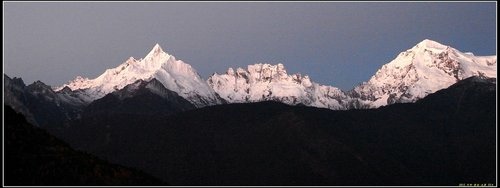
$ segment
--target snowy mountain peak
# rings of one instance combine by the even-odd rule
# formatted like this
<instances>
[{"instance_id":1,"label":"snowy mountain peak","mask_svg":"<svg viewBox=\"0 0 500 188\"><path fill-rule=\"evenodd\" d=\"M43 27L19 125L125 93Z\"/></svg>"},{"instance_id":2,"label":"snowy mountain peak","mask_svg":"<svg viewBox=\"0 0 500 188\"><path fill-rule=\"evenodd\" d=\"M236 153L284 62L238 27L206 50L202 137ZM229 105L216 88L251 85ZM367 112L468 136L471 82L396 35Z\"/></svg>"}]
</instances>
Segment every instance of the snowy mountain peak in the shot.
<instances>
[{"instance_id":1,"label":"snowy mountain peak","mask_svg":"<svg viewBox=\"0 0 500 188\"><path fill-rule=\"evenodd\" d=\"M426 48L441 49L445 49L449 47L438 42L428 39L424 39L424 40L417 44L414 48Z\"/></svg>"},{"instance_id":2,"label":"snowy mountain peak","mask_svg":"<svg viewBox=\"0 0 500 188\"><path fill-rule=\"evenodd\" d=\"M440 43L429 39L425 39L406 51L401 53L402 54L406 55L409 54L414 54L431 53L436 54L441 53L447 51L451 51L456 50L456 49L449 47L451 46L444 45Z\"/></svg>"},{"instance_id":3,"label":"snowy mountain peak","mask_svg":"<svg viewBox=\"0 0 500 188\"><path fill-rule=\"evenodd\" d=\"M447 87L459 81L472 76L496 77L496 56L475 56L471 54L463 53L458 50L431 40L426 39L407 51L401 53L393 60L387 64L383 65L370 80L355 88L354 93L373 107L377 107L395 103L408 102L413 102L439 90Z\"/></svg>"},{"instance_id":4,"label":"snowy mountain peak","mask_svg":"<svg viewBox=\"0 0 500 188\"><path fill-rule=\"evenodd\" d=\"M242 68L237 68L235 72L233 68L229 68L225 74L215 74L208 78L207 82L222 98L229 102L234 103L254 102L271 100L293 105L300 104L319 107L335 109L346 109L347 97L340 89L333 87L320 85L311 81L307 75L303 76L299 74L288 75L284 65L280 63L275 65L259 63L260 64L248 65L246 70Z\"/></svg>"},{"instance_id":5,"label":"snowy mountain peak","mask_svg":"<svg viewBox=\"0 0 500 188\"><path fill-rule=\"evenodd\" d=\"M228 68L223 75L215 73L205 81L198 74L194 68L164 51L157 43L142 60L131 57L117 67L106 70L103 74L96 78L90 79L78 76L72 81L56 89L56 91L64 89L64 93L71 97L75 96L88 103L110 93L121 89L139 80L148 81L155 79L168 89L178 94L198 107L219 104L227 102L234 103L254 102L272 100L294 105L299 104L334 109L373 108L389 104L405 102L413 102L424 97L429 94L445 88L461 80L474 76L496 78L496 56L476 56L471 53L464 53L451 47L429 39L425 39L409 49L400 53L394 60L382 66L370 80L345 93L336 87L321 85L312 81L307 75L295 74L288 74L284 65L280 63L276 64L261 63L250 65L245 68Z\"/></svg>"},{"instance_id":6,"label":"snowy mountain peak","mask_svg":"<svg viewBox=\"0 0 500 188\"><path fill-rule=\"evenodd\" d=\"M280 63L276 64L277 65L266 64L258 63L260 64L248 65L247 70L251 75L258 75L258 80L266 80L271 79L269 80L276 79L286 79L288 76L285 69L284 65Z\"/></svg>"},{"instance_id":7,"label":"snowy mountain peak","mask_svg":"<svg viewBox=\"0 0 500 188\"><path fill-rule=\"evenodd\" d=\"M157 43L156 43L150 52L146 55L145 59L149 59L162 56L169 56L169 54L163 51L162 47Z\"/></svg>"},{"instance_id":8,"label":"snowy mountain peak","mask_svg":"<svg viewBox=\"0 0 500 188\"><path fill-rule=\"evenodd\" d=\"M189 64L187 64L171 55L163 51L164 50L157 43L144 59L137 60L132 57L127 60L116 68L107 69L103 74L94 79L83 78L79 76L74 80L56 89L57 91L62 89L67 86L73 90L84 90L85 96L88 102L101 98L107 94L121 89L128 85L140 80L148 81L155 77L159 81L168 89L178 93L182 97L193 103L196 106L200 107L208 105L218 104L221 102L215 93Z\"/></svg>"}]
</instances>

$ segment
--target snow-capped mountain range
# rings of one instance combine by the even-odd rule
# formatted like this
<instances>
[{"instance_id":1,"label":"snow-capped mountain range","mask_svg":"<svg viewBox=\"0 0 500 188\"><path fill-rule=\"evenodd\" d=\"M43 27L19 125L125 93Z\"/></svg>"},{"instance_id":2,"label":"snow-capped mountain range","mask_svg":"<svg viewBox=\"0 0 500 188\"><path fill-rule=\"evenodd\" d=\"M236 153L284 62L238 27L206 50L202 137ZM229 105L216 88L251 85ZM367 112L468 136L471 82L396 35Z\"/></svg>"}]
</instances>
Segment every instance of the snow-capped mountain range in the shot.
<instances>
[{"instance_id":1,"label":"snow-capped mountain range","mask_svg":"<svg viewBox=\"0 0 500 188\"><path fill-rule=\"evenodd\" d=\"M168 89L177 93L198 107L201 107L213 104L219 104L222 102L213 89L209 87L206 83L190 65L178 60L173 56L163 51L157 43L144 59L137 60L131 57L118 67L106 70L102 75L94 79L83 78L79 76L74 80L56 89L56 91L60 91L67 87L73 91L78 90L83 91L83 98L88 102L101 98L110 93L121 89L128 85L140 80L148 81L155 78L164 85Z\"/></svg>"},{"instance_id":2,"label":"snow-capped mountain range","mask_svg":"<svg viewBox=\"0 0 500 188\"><path fill-rule=\"evenodd\" d=\"M272 100L281 102L292 105L302 104L307 106L311 106L334 109L347 109L348 105L351 100L343 91L335 87L321 85L311 81L308 75L294 74L288 75L283 64L272 65L268 64L255 64L249 65L247 69L237 68L235 72L231 67L225 74L214 74L208 78L207 82L222 98L231 103L241 103L265 101Z\"/></svg>"},{"instance_id":3,"label":"snow-capped mountain range","mask_svg":"<svg viewBox=\"0 0 500 188\"><path fill-rule=\"evenodd\" d=\"M140 80L148 81L154 78L164 85L166 89L174 91L197 107L227 103L241 103L273 100L292 105L302 105L333 109L374 108L395 103L413 102L468 77L477 76L496 78L496 56L475 56L471 53L465 53L431 40L426 39L407 51L400 53L395 59L378 70L374 76L369 80L349 91L345 92L335 87L322 85L314 82L307 75L293 74L288 74L283 64L260 64L248 65L247 69L239 68L229 68L225 74L219 74L215 73L205 81L198 74L194 68L164 51L157 43L144 59L137 60L132 57L116 68L106 70L103 74L94 79L83 78L79 76L74 80L55 89L59 93L64 93L76 100L89 103L108 94L122 89L128 85Z\"/></svg>"}]
</instances>

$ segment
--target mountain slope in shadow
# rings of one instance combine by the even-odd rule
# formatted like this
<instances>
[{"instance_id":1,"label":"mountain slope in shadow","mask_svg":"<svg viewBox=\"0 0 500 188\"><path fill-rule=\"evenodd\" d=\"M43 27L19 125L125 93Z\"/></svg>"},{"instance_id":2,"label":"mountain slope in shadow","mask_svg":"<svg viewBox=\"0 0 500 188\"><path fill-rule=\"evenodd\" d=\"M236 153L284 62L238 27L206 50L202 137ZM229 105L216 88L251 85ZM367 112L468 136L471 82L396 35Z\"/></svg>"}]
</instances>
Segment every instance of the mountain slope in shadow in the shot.
<instances>
[{"instance_id":1,"label":"mountain slope in shadow","mask_svg":"<svg viewBox=\"0 0 500 188\"><path fill-rule=\"evenodd\" d=\"M138 168L156 176L174 185L381 185L443 185L456 186L462 183L495 183L496 81L473 77L430 95L416 103L391 105L377 109L338 111L310 107L290 106L274 102L221 105L192 110L168 116L151 117L118 115L104 118L85 118L73 122L62 137L76 147L117 163Z\"/></svg>"},{"instance_id":2,"label":"mountain slope in shadow","mask_svg":"<svg viewBox=\"0 0 500 188\"><path fill-rule=\"evenodd\" d=\"M121 89L111 93L91 103L83 110L82 115L88 118L92 116L105 116L117 114L127 114L137 116L155 116L172 114L196 108L195 106L185 99L181 97L176 93L167 89L157 80L154 78L148 81L139 80Z\"/></svg>"},{"instance_id":3,"label":"mountain slope in shadow","mask_svg":"<svg viewBox=\"0 0 500 188\"><path fill-rule=\"evenodd\" d=\"M5 110L4 114L5 122L4 127L5 133L5 162L5 185L14 186L57 186L106 185L166 185L162 181L149 175L137 170L113 164L83 152L73 150L70 146L41 129L33 126L27 122L24 116L15 112L10 106L4 106Z\"/></svg>"}]
</instances>

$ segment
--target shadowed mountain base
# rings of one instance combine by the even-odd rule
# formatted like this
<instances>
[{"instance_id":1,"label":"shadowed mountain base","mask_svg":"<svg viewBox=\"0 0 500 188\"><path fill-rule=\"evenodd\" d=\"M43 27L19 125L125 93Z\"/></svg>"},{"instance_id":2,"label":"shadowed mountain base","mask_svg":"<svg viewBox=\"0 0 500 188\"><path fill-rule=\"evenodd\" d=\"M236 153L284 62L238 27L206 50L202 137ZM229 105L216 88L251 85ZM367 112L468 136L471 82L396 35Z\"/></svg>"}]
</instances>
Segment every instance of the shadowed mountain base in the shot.
<instances>
[{"instance_id":1,"label":"shadowed mountain base","mask_svg":"<svg viewBox=\"0 0 500 188\"><path fill-rule=\"evenodd\" d=\"M89 154L73 150L65 143L51 135L44 130L34 127L28 123L24 117L16 112L9 106L5 106L5 123L4 127L5 133L5 185L10 186L62 186L119 185L164 185L166 184L156 178L134 169L124 167L120 165L111 164L104 160L99 159Z\"/></svg>"},{"instance_id":2,"label":"shadowed mountain base","mask_svg":"<svg viewBox=\"0 0 500 188\"><path fill-rule=\"evenodd\" d=\"M135 116L131 114L109 114L104 118L93 116L72 122L72 126L59 135L76 147L90 152L113 162L142 169L174 185L445 185L456 186L462 183L495 183L495 132L496 128L495 117L495 84L475 77L461 81L447 89L441 90L413 104L398 104L371 110L334 111L309 107L291 106L273 102L221 105L192 110L168 116Z\"/></svg>"}]
</instances>

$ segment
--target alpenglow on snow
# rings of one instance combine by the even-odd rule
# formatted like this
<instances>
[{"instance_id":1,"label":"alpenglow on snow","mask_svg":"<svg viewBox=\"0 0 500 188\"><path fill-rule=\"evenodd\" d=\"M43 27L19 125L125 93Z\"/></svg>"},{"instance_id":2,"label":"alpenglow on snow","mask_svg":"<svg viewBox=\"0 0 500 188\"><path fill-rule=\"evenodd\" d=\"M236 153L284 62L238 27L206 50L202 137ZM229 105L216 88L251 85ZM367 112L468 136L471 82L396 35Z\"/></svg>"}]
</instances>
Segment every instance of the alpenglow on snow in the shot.
<instances>
[{"instance_id":1,"label":"alpenglow on snow","mask_svg":"<svg viewBox=\"0 0 500 188\"><path fill-rule=\"evenodd\" d=\"M154 78L160 82L168 89L177 93L182 97L186 99L198 107L217 104L222 102L214 91L199 75L194 68L180 60L176 60L174 56L163 51L159 44L156 44L151 51L147 54L145 58L137 60L131 56L127 61L115 68L106 70L103 74L94 79L78 77L74 80L56 89L58 91L66 87L74 91L77 90L83 91L84 95L88 102L101 98L107 94L121 89L128 85L140 80L148 81Z\"/></svg>"},{"instance_id":2,"label":"alpenglow on snow","mask_svg":"<svg viewBox=\"0 0 500 188\"><path fill-rule=\"evenodd\" d=\"M444 89L459 81L472 76L479 76L492 78L496 78L496 71L497 65L496 60L496 56L475 56L470 53L463 53L449 46L444 45L434 41L426 39L416 45L412 48L400 53L396 58L389 63L382 66L370 80L354 88L352 92L352 96L361 99L365 104L369 104L373 108L395 103L402 103L413 102L439 90Z\"/></svg>"},{"instance_id":3,"label":"alpenglow on snow","mask_svg":"<svg viewBox=\"0 0 500 188\"><path fill-rule=\"evenodd\" d=\"M209 77L207 81L212 88L224 99L231 103L241 103L265 101L273 100L282 102L287 104L294 105L301 104L311 106L334 109L347 109L351 99L343 92L339 89L335 87L321 85L310 80L309 76L305 75L297 74L288 75L283 64L272 65L268 64L256 64L248 65L248 69L237 68L235 72L231 67L225 74L220 75L216 73Z\"/></svg>"},{"instance_id":4,"label":"alpenglow on snow","mask_svg":"<svg viewBox=\"0 0 500 188\"><path fill-rule=\"evenodd\" d=\"M401 53L393 60L387 64L383 65L369 81L365 82L351 90L345 92L335 87L322 85L314 82L307 75L293 74L289 75L283 64L259 64L249 65L246 69L240 68L234 69L230 68L223 74L214 73L205 82L190 65L163 51L157 43L144 59L137 60L131 57L126 62L115 68L106 70L103 74L94 79L78 77L74 80L56 89L55 91L69 93L88 103L120 89L139 80L148 81L155 78L168 89L177 93L198 107L226 103L244 103L274 100L293 105L304 105L339 110L365 108L374 108L391 104L413 102L439 90L446 88L460 80L473 76L496 78L496 56L475 56L471 53L463 53L451 47L426 39L409 49Z\"/></svg>"}]
</instances>

